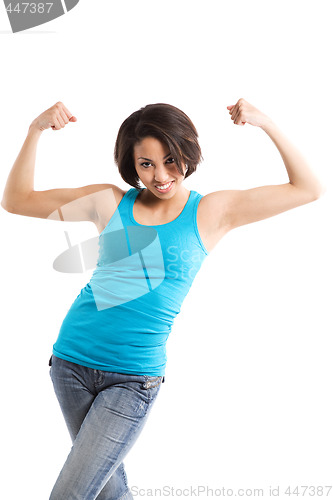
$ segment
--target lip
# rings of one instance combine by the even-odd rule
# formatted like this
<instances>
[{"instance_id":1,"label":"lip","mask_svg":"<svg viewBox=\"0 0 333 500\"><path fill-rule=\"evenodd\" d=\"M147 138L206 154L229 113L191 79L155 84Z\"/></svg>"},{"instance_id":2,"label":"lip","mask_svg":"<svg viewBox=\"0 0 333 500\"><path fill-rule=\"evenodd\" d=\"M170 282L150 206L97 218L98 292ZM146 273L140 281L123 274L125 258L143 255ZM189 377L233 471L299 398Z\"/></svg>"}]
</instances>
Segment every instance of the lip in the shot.
<instances>
[{"instance_id":1,"label":"lip","mask_svg":"<svg viewBox=\"0 0 333 500\"><path fill-rule=\"evenodd\" d=\"M169 188L161 190L157 188L156 184L155 187L155 189L160 193L166 193L170 191L173 187L175 181L174 180L172 181L168 181L172 183L171 184ZM163 184L169 184L167 183L169 182L165 183Z\"/></svg>"}]
</instances>

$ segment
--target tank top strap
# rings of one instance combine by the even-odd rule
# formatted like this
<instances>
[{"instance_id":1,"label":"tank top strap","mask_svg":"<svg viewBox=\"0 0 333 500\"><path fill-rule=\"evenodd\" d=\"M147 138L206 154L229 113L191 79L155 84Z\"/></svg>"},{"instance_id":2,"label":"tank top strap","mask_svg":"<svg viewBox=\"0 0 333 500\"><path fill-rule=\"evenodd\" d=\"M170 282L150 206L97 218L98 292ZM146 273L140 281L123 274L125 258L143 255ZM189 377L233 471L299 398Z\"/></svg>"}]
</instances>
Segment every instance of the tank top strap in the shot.
<instances>
[{"instance_id":1,"label":"tank top strap","mask_svg":"<svg viewBox=\"0 0 333 500\"><path fill-rule=\"evenodd\" d=\"M197 192L191 189L190 194L190 195L186 204L181 214L182 217L180 218L179 222L182 224L191 224L196 221L196 217L197 207L199 202L202 197L202 195Z\"/></svg>"},{"instance_id":2,"label":"tank top strap","mask_svg":"<svg viewBox=\"0 0 333 500\"><path fill-rule=\"evenodd\" d=\"M137 195L139 191L135 188L130 188L124 195L119 203L117 209L116 213L117 212L119 216L119 220L121 221L121 226L123 227L131 224L130 218L129 215L131 208Z\"/></svg>"}]
</instances>

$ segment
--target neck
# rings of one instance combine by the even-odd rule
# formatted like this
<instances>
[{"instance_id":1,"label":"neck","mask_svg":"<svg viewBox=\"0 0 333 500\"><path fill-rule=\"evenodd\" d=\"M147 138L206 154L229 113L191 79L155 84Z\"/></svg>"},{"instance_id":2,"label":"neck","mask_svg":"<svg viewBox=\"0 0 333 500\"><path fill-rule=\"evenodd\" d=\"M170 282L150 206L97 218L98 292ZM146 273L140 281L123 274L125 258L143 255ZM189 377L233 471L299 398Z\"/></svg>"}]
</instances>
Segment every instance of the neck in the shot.
<instances>
[{"instance_id":1,"label":"neck","mask_svg":"<svg viewBox=\"0 0 333 500\"><path fill-rule=\"evenodd\" d=\"M154 208L160 208L166 213L169 211L171 211L177 207L185 205L191 192L182 186L181 186L174 195L170 198L166 199L160 198L154 195L150 190L146 188L142 188L138 196L139 200L145 205Z\"/></svg>"}]
</instances>

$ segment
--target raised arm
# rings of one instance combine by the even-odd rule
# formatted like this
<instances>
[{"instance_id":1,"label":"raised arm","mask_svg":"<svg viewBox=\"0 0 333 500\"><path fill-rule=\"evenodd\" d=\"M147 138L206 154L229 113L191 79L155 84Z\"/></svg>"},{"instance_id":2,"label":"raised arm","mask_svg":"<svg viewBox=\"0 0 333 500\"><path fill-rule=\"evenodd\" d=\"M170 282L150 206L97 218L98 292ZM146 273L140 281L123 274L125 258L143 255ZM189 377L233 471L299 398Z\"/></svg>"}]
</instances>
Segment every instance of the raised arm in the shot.
<instances>
[{"instance_id":1,"label":"raised arm","mask_svg":"<svg viewBox=\"0 0 333 500\"><path fill-rule=\"evenodd\" d=\"M43 131L49 128L56 130L64 128L68 123L78 121L62 103L58 102L40 115L31 123L26 138L19 154L9 174L1 203L2 207L7 211L15 214L64 221L79 221L84 220L96 222L97 192L108 189L112 191L120 189L111 184L97 184L74 188L64 188L39 191L34 191L34 177L37 145Z\"/></svg>"},{"instance_id":2,"label":"raised arm","mask_svg":"<svg viewBox=\"0 0 333 500\"><path fill-rule=\"evenodd\" d=\"M206 231L208 235L215 231L223 236L228 230L264 219L313 201L319 198L324 192L324 188L317 177L311 169L306 160L298 150L288 139L270 118L243 99L239 99L236 105L228 106L227 108L235 124L243 126L247 123L259 127L264 130L278 148L287 171L289 178L289 182L284 184L263 186L245 190L225 190L213 192L203 197L201 204L201 218L210 217L211 221L206 223Z\"/></svg>"}]
</instances>

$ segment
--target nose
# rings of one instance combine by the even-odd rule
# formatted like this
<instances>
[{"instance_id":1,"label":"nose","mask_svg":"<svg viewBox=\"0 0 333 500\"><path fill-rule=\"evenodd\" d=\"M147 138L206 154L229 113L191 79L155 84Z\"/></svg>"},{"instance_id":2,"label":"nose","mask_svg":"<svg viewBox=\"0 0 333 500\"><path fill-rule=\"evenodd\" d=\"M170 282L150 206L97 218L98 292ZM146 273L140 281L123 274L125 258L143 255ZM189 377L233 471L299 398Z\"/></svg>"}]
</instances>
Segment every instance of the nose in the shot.
<instances>
[{"instance_id":1,"label":"nose","mask_svg":"<svg viewBox=\"0 0 333 500\"><path fill-rule=\"evenodd\" d=\"M170 177L169 174L164 165L156 165L155 170L155 176L154 174L155 180L156 182L162 184L167 182L171 179L168 178Z\"/></svg>"}]
</instances>

